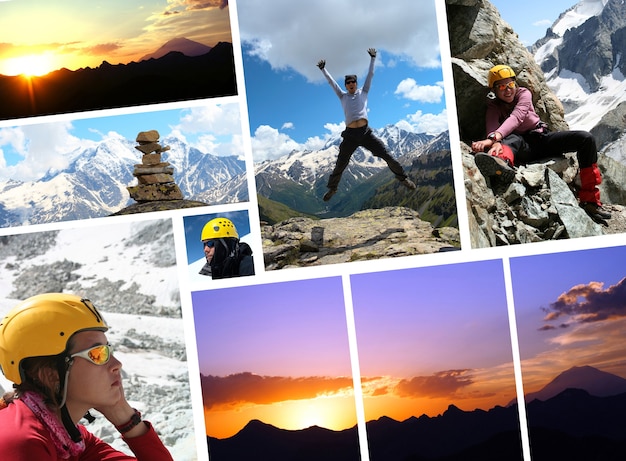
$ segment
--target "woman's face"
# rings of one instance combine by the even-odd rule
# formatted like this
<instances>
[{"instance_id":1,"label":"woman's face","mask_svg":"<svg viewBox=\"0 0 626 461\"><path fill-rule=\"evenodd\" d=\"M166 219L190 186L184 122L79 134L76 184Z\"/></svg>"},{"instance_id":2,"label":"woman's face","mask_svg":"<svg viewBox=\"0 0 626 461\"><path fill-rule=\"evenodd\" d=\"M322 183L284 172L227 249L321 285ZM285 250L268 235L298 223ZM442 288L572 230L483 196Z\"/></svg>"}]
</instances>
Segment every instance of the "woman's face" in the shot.
<instances>
[{"instance_id":1,"label":"woman's face","mask_svg":"<svg viewBox=\"0 0 626 461\"><path fill-rule=\"evenodd\" d=\"M70 413L75 413L80 416L90 409L96 407L113 405L123 397L121 374L122 364L112 354L105 365L97 365L82 357L74 357L69 375L66 404ZM107 339L104 333L100 331L84 331L74 335L72 340L73 344L69 351L70 355L79 352L86 350L94 346L107 344Z\"/></svg>"},{"instance_id":2,"label":"woman's face","mask_svg":"<svg viewBox=\"0 0 626 461\"><path fill-rule=\"evenodd\" d=\"M494 87L494 91L498 99L508 103L512 102L515 96L516 90L516 86L514 78L507 78L502 80L495 82Z\"/></svg>"}]
</instances>

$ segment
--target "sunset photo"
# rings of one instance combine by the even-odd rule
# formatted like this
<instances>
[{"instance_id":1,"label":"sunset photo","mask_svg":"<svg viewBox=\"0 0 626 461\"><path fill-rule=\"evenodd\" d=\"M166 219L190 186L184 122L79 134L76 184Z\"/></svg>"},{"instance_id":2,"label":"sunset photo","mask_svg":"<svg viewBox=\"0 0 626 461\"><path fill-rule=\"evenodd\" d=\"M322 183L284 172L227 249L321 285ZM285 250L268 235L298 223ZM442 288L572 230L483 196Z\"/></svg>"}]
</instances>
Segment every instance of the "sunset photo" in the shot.
<instances>
[{"instance_id":1,"label":"sunset photo","mask_svg":"<svg viewBox=\"0 0 626 461\"><path fill-rule=\"evenodd\" d=\"M0 94L4 102L0 115L2 119L28 116L229 95L236 94L229 8L227 0L206 1L188 0L137 0L104 2L86 7L83 1L72 0L53 4L42 0L0 1Z\"/></svg>"},{"instance_id":2,"label":"sunset photo","mask_svg":"<svg viewBox=\"0 0 626 461\"><path fill-rule=\"evenodd\" d=\"M623 261L626 256L626 246L513 258L510 262L519 340L523 382L530 432L530 443L533 453L546 459L569 455L562 449L582 443L586 451L572 448L570 459L587 459L603 455L602 459L621 459L626 450L626 425L623 419L623 412L626 407L626 346L624 342L626 331L626 272Z\"/></svg>"},{"instance_id":3,"label":"sunset photo","mask_svg":"<svg viewBox=\"0 0 626 461\"><path fill-rule=\"evenodd\" d=\"M351 283L363 400L371 460L438 459L491 459L484 456L497 441L502 459L521 459L512 351L502 261L485 261L481 262L352 275Z\"/></svg>"},{"instance_id":4,"label":"sunset photo","mask_svg":"<svg viewBox=\"0 0 626 461\"><path fill-rule=\"evenodd\" d=\"M288 459L292 449L322 453L323 447L332 445L334 454L324 454L324 459L359 459L356 412L341 278L335 277L212 290L192 293L192 298L206 427L211 461L243 459Z\"/></svg>"}]
</instances>

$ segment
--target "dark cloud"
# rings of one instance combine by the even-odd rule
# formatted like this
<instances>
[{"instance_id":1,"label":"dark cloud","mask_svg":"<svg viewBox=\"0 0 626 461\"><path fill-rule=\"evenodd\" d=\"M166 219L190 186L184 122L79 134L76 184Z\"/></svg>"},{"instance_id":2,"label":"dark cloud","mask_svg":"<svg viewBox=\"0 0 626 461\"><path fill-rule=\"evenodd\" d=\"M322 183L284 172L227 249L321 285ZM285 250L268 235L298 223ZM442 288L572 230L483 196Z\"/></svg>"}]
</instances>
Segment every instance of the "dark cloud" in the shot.
<instances>
[{"instance_id":1,"label":"dark cloud","mask_svg":"<svg viewBox=\"0 0 626 461\"><path fill-rule=\"evenodd\" d=\"M571 316L575 322L586 323L599 321L626 316L626 277L604 290L604 283L595 281L590 283L577 285L559 296L548 308L544 309L546 313L544 320L552 321L564 316Z\"/></svg>"},{"instance_id":2,"label":"dark cloud","mask_svg":"<svg viewBox=\"0 0 626 461\"><path fill-rule=\"evenodd\" d=\"M347 389L352 389L353 382L351 377L302 377L298 378L271 376L262 376L247 372L243 372L223 377L215 376L201 376L201 383L204 406L208 409L218 406L227 405L234 406L245 403L260 404L268 404L288 400L297 400L313 398L323 394L331 394Z\"/></svg>"},{"instance_id":3,"label":"dark cloud","mask_svg":"<svg viewBox=\"0 0 626 461\"><path fill-rule=\"evenodd\" d=\"M214 8L225 9L228 5L228 0L186 0L184 3L186 4L188 9L195 10L207 9Z\"/></svg>"},{"instance_id":4,"label":"dark cloud","mask_svg":"<svg viewBox=\"0 0 626 461\"><path fill-rule=\"evenodd\" d=\"M401 397L426 397L431 398L451 396L458 390L473 383L472 376L469 374L470 370L466 369L441 371L430 376L420 376L401 380L397 385L394 392Z\"/></svg>"}]
</instances>

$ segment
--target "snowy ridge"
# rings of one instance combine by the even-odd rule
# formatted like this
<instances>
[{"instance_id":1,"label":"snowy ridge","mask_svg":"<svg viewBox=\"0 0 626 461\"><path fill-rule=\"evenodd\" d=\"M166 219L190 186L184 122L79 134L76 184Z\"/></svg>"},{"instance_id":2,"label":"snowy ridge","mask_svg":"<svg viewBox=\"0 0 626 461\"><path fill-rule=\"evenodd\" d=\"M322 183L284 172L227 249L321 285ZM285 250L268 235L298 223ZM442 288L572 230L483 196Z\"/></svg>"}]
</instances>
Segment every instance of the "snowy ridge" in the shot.
<instances>
[{"instance_id":1,"label":"snowy ridge","mask_svg":"<svg viewBox=\"0 0 626 461\"><path fill-rule=\"evenodd\" d=\"M137 180L133 175L134 165L141 163L141 153L135 149L136 143L119 137L87 145L81 150L74 151L69 155L72 159L68 166L57 171L51 171L38 181L26 182L10 181L0 182L0 227L8 227L106 216L116 212L133 202L126 187L137 184ZM245 161L235 156L222 157L203 152L174 137L166 137L160 143L171 148L162 154L163 161L171 163L174 168L174 177L185 198L191 200L199 200L203 192L222 186L230 180L245 172ZM221 187L221 195L213 194L211 204L228 203L235 201L247 200L247 189L234 191Z\"/></svg>"},{"instance_id":2,"label":"snowy ridge","mask_svg":"<svg viewBox=\"0 0 626 461\"><path fill-rule=\"evenodd\" d=\"M339 150L340 136L329 140L322 149L315 151L294 151L287 155L274 160L268 160L255 164L255 173L257 177L261 174L270 175L276 182L279 178L287 179L308 187L313 187L320 178L331 172L334 167ZM405 163L410 163L411 159L419 157L435 137L431 135L411 133L391 124L380 130L373 130L388 148L395 159L405 158ZM385 161L373 156L369 151L358 149L352 157L345 173L346 177L353 175L360 177L367 177L388 167Z\"/></svg>"},{"instance_id":3,"label":"snowy ridge","mask_svg":"<svg viewBox=\"0 0 626 461\"><path fill-rule=\"evenodd\" d=\"M563 104L565 109L565 118L571 129L579 129L589 131L599 123L602 117L617 107L619 103L626 100L626 82L624 69L622 44L619 40L619 30L625 26L623 0L583 0L559 16L544 38L533 47L535 60L545 73L548 85ZM585 53L586 59L581 59L579 53Z\"/></svg>"}]
</instances>

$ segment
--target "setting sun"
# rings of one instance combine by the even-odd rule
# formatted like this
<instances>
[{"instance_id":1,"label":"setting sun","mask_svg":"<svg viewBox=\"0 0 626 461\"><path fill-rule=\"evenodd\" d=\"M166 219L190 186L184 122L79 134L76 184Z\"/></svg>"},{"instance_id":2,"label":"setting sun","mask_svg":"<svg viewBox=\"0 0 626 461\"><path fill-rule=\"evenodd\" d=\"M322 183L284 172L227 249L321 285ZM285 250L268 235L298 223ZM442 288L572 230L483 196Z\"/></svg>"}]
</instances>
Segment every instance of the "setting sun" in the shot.
<instances>
[{"instance_id":1,"label":"setting sun","mask_svg":"<svg viewBox=\"0 0 626 461\"><path fill-rule=\"evenodd\" d=\"M45 54L21 56L7 59L4 64L3 74L11 76L22 75L29 77L45 75L53 70L53 57L47 53Z\"/></svg>"}]
</instances>

